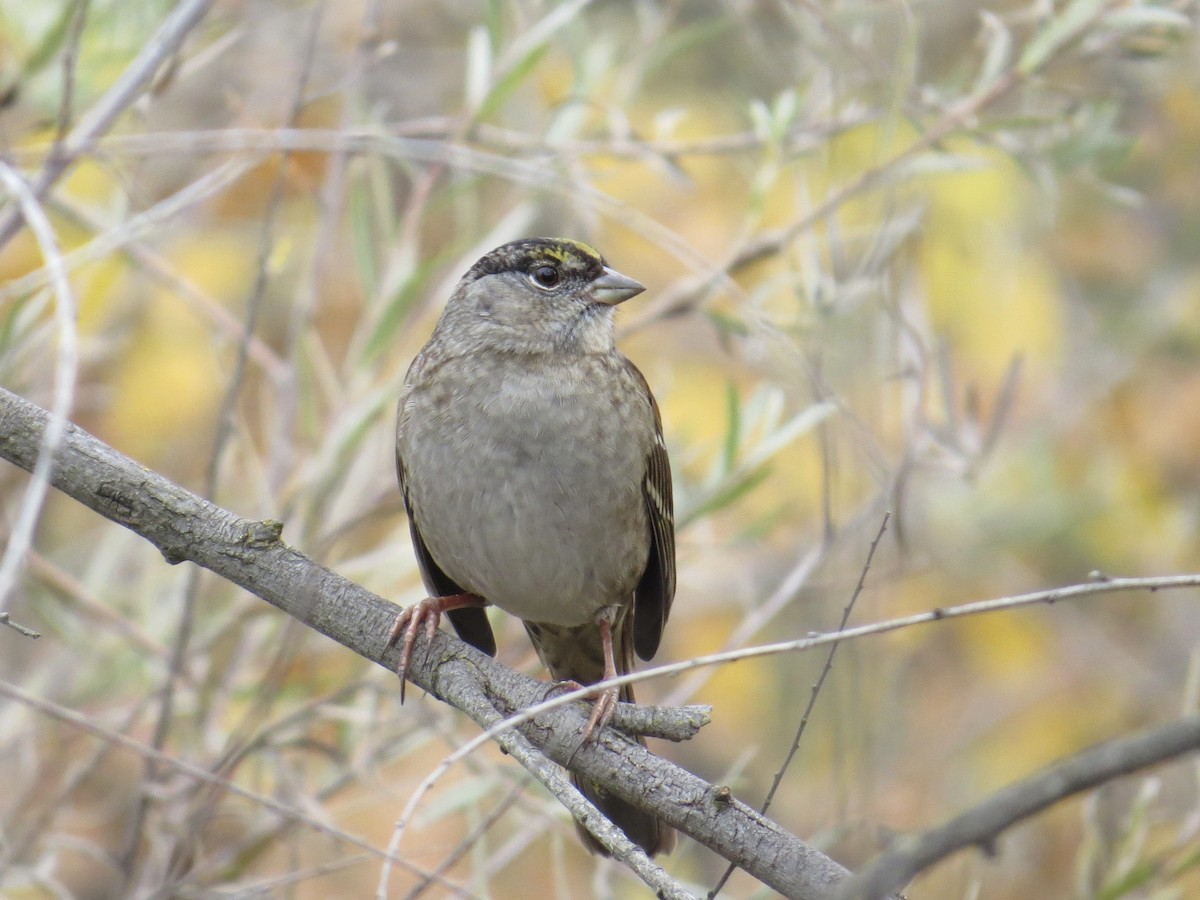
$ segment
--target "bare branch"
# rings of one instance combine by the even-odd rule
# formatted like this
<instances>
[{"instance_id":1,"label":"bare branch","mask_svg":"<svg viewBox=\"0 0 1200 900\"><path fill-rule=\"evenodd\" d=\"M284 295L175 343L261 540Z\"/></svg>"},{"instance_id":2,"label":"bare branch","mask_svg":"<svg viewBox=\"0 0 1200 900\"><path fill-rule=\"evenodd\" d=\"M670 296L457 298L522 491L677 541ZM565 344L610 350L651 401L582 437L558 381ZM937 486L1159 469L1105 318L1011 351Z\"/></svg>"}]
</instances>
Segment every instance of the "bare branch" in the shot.
<instances>
[{"instance_id":1,"label":"bare branch","mask_svg":"<svg viewBox=\"0 0 1200 900\"><path fill-rule=\"evenodd\" d=\"M1195 716L1091 747L1001 791L983 803L923 835L899 839L894 848L878 858L865 871L840 885L834 895L835 900L869 900L888 896L920 872L953 853L973 845L992 855L997 838L1004 830L1063 799L1128 774L1177 757L1200 748L1200 716Z\"/></svg>"},{"instance_id":2,"label":"bare branch","mask_svg":"<svg viewBox=\"0 0 1200 900\"><path fill-rule=\"evenodd\" d=\"M191 561L246 589L373 662L394 670L399 652L387 646L387 633L398 608L317 563L280 541L281 522L249 522L197 496L122 455L74 425L68 427L51 482L57 489L153 543L170 563ZM781 893L796 898L821 898L848 874L845 869L731 796L728 788L716 787L609 731L580 749L576 744L586 716L581 708L564 705L496 738L500 745L553 791L562 774L547 761L565 765L604 785L615 795L649 810ZM496 725L508 712L533 706L545 696L546 684L513 671L443 632L427 644L422 639L409 674L415 684L466 713L484 728ZM28 471L36 465L41 437L51 417L44 410L0 388L0 455ZM577 811L588 826L603 832L602 817L590 806ZM637 867L644 879L652 864L637 850L646 865Z\"/></svg>"},{"instance_id":3,"label":"bare branch","mask_svg":"<svg viewBox=\"0 0 1200 900\"><path fill-rule=\"evenodd\" d=\"M50 221L35 194L16 171L6 164L0 163L0 179L10 196L14 197L40 248L54 293L57 337L52 412L43 438L44 442L31 484L25 493L11 538L0 560L0 613L7 612L8 598L26 551L30 545L50 480L51 474L74 399L76 374L78 369L78 337L76 331L76 302L74 293L67 279L58 240ZM5 617L5 624L15 625Z\"/></svg>"},{"instance_id":4,"label":"bare branch","mask_svg":"<svg viewBox=\"0 0 1200 900\"><path fill-rule=\"evenodd\" d=\"M135 102L164 61L177 51L187 36L206 14L213 0L183 0L175 8L158 31L146 44L116 82L94 107L89 110L65 139L57 142L32 187L33 195L40 202L47 192L77 157L83 148L107 132L126 109ZM0 221L0 248L9 242L24 220L23 209L14 205Z\"/></svg>"},{"instance_id":5,"label":"bare branch","mask_svg":"<svg viewBox=\"0 0 1200 900\"><path fill-rule=\"evenodd\" d=\"M438 881L442 887L458 895L463 893L456 885L443 879L441 873L427 872L404 858L391 858L366 840L332 827L319 819L300 810L288 806L271 797L245 789L230 780L129 737L115 730L99 726L85 716L27 692L14 685L0 681L0 695L88 733L111 745L133 752L161 766L187 776L203 784L213 785L248 800L288 821L299 823L317 832L356 847L371 856L392 862L421 877Z\"/></svg>"}]
</instances>

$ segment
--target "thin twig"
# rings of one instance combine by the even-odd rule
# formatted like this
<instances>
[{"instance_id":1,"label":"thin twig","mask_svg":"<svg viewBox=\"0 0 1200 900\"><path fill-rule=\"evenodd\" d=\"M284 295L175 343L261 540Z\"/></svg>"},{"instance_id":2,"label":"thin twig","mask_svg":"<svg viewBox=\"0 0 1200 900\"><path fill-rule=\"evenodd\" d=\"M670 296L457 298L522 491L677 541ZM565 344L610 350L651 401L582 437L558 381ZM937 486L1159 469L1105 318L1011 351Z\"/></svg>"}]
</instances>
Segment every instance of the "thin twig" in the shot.
<instances>
[{"instance_id":1,"label":"thin twig","mask_svg":"<svg viewBox=\"0 0 1200 900\"><path fill-rule=\"evenodd\" d=\"M61 149L50 154L31 188L33 197L39 202L45 198L47 192L84 149L108 131L124 111L137 100L164 60L176 52L191 31L202 20L213 0L180 0L168 16L156 34L149 39L136 57L107 92L81 119L61 144ZM0 247L4 247L20 227L24 212L23 205L9 210L0 220Z\"/></svg>"},{"instance_id":2,"label":"thin twig","mask_svg":"<svg viewBox=\"0 0 1200 900\"><path fill-rule=\"evenodd\" d=\"M686 890L655 863L616 826L593 805L567 778L559 767L553 763L520 732L502 728L498 733L498 742L505 751L539 781L605 849L615 859L623 863L655 891L657 897L673 900L695 900L694 895ZM492 700L481 693L471 692L458 695L458 707L490 731L505 723L492 704ZM384 861L377 896L378 900L386 900L390 861ZM397 826L389 846L389 859L402 834L402 826ZM415 807L417 797L414 793L414 799L405 810L406 815Z\"/></svg>"},{"instance_id":3,"label":"thin twig","mask_svg":"<svg viewBox=\"0 0 1200 900\"><path fill-rule=\"evenodd\" d=\"M236 350L233 369L216 417L216 431L204 479L204 496L211 499L216 495L226 449L234 434L236 411L247 369L250 352L267 287L270 257L274 249L276 220L283 199L290 153L284 152L277 168L261 225L255 280L246 303L243 326ZM192 634L201 581L202 570L194 568L189 571L183 593L180 616L171 650L170 666L163 685L152 744L158 750L164 746L172 724L176 685L185 665ZM302 57L296 90L287 117L288 126L294 125L301 111L315 53L315 47L325 2L318 2L313 7L306 52ZM132 875L136 851L141 840L142 826L154 792L145 791L133 818L121 864L128 880ZM270 692L263 687L247 712L248 720L259 713ZM151 784L157 780L155 768L151 766L146 777ZM287 642L281 642L277 648L280 653L287 653ZM194 830L188 830L182 839L187 840Z\"/></svg>"},{"instance_id":4,"label":"thin twig","mask_svg":"<svg viewBox=\"0 0 1200 900\"><path fill-rule=\"evenodd\" d=\"M1080 584L946 607L880 622L794 640L699 656L680 662L647 668L566 692L559 692L550 699L523 708L462 747L453 756L459 759L504 731L524 725L547 712L593 696L608 688L635 684L657 678L677 675L695 668L716 666L744 660L806 651L847 641L880 635L920 625L963 617L1016 609L1032 605L1052 605L1061 601L1117 592L1200 588L1200 574L1138 578L1104 578L1092 583Z\"/></svg>"},{"instance_id":5,"label":"thin twig","mask_svg":"<svg viewBox=\"0 0 1200 900\"><path fill-rule=\"evenodd\" d=\"M12 619L8 611L0 612L0 625L8 627L16 631L23 636L32 639L37 639L41 637L41 633L22 624Z\"/></svg>"},{"instance_id":6,"label":"thin twig","mask_svg":"<svg viewBox=\"0 0 1200 900\"><path fill-rule=\"evenodd\" d=\"M458 170L492 175L542 191L554 192L580 206L596 210L651 241L674 256L692 272L701 272L707 286L718 287L748 305L749 299L744 290L719 267L680 234L634 206L546 166L543 161L515 159L480 149L439 140L412 138L377 130L279 129L232 128L213 131L185 131L113 136L82 147L115 155L158 157L163 154L202 155L213 153L275 153L289 150L363 155L376 154L386 158L439 165L444 164Z\"/></svg>"},{"instance_id":7,"label":"thin twig","mask_svg":"<svg viewBox=\"0 0 1200 900\"><path fill-rule=\"evenodd\" d=\"M62 58L63 83L56 126L55 142L51 152L51 157L59 155L62 151L62 143L69 131L74 112L75 75L79 49L90 3L90 0L76 0Z\"/></svg>"},{"instance_id":8,"label":"thin twig","mask_svg":"<svg viewBox=\"0 0 1200 900\"><path fill-rule=\"evenodd\" d=\"M72 612L81 616L80 626L90 631L108 629L128 642L130 650L148 658L158 659L165 664L169 659L169 649L99 597L75 577L36 551L30 548L26 557L31 577L35 577L74 606ZM192 678L185 672L185 678Z\"/></svg>"},{"instance_id":9,"label":"thin twig","mask_svg":"<svg viewBox=\"0 0 1200 900\"><path fill-rule=\"evenodd\" d=\"M212 324L221 335L232 341L239 339L242 332L240 324L225 308L223 304L181 273L165 257L135 239L111 248L127 254L138 272L165 287L169 295L178 298L197 315ZM259 338L253 337L250 356L273 383L281 382L285 367L278 355ZM91 231L102 232L107 226L89 211L61 196L52 199L55 212ZM157 204L153 209L161 211L164 205L187 196L205 195L211 183L208 179L225 177L210 173ZM0 301L4 300L17 285L36 286L42 282L42 269L0 287ZM94 240L63 257L70 268L79 254L83 254L82 262L90 258L89 250L107 238L109 234L99 234ZM250 168L247 162L233 161L217 170L229 173L231 181ZM120 236L128 225L115 230Z\"/></svg>"},{"instance_id":10,"label":"thin twig","mask_svg":"<svg viewBox=\"0 0 1200 900\"><path fill-rule=\"evenodd\" d=\"M442 861L434 871L434 875L444 875L477 843L481 840L488 830L498 822L526 791L533 778L526 772L488 811L486 815L472 830ZM434 878L426 878L413 887L406 896L405 900L414 900L435 884Z\"/></svg>"},{"instance_id":11,"label":"thin twig","mask_svg":"<svg viewBox=\"0 0 1200 900\"><path fill-rule=\"evenodd\" d=\"M797 560L793 566L783 577L767 599L741 618L736 627L725 640L722 652L734 652L743 648L798 595L826 556L829 545L823 542L813 546ZM710 669L702 669L692 673L663 699L664 706L677 706L691 699L716 672Z\"/></svg>"},{"instance_id":12,"label":"thin twig","mask_svg":"<svg viewBox=\"0 0 1200 900\"><path fill-rule=\"evenodd\" d=\"M776 793L798 750L804 733L822 687L832 668L835 655L841 644L835 643L830 646L823 667L817 680L812 687L809 699L800 719L790 747L780 767L777 771L762 803L758 812L765 814L770 807ZM865 580L876 551L887 528L891 513L885 513L877 533L869 547L866 559L851 597L844 608L837 631L844 630L855 605L865 586ZM708 894L708 900L714 900L736 868L731 863Z\"/></svg>"},{"instance_id":13,"label":"thin twig","mask_svg":"<svg viewBox=\"0 0 1200 900\"><path fill-rule=\"evenodd\" d=\"M76 426L70 426L52 483L73 498L151 541L171 562L192 561L251 591L288 614L392 671L399 653L385 638L398 608L314 562L280 541L280 522L249 522L204 500L126 458ZM607 791L647 810L726 857L775 890L793 897L815 900L848 874L842 867L721 790L608 729L582 749L576 746L587 715L581 708L563 709L524 725L519 733L506 727L496 740L594 831L614 827L567 784L558 766L573 757L573 771L603 785ZM490 729L499 719L498 707L508 711L531 708L546 691L545 683L521 675L441 632L428 641L423 638L411 664L410 680ZM34 468L49 415L0 387L0 455L27 469ZM642 877L657 877L647 861ZM638 850L628 859L638 869ZM609 834L616 847L623 837Z\"/></svg>"},{"instance_id":14,"label":"thin twig","mask_svg":"<svg viewBox=\"0 0 1200 900\"><path fill-rule=\"evenodd\" d=\"M48 787L39 781L31 781L16 797L12 808L22 810L19 827L7 832L0 856L0 873L22 861L63 810L69 808L71 796L91 778L95 777L101 765L116 747L112 742L98 741L93 751L61 773L61 780L56 786ZM125 734L136 727L153 699L149 697L141 697L117 726L104 729L110 733Z\"/></svg>"},{"instance_id":15,"label":"thin twig","mask_svg":"<svg viewBox=\"0 0 1200 900\"><path fill-rule=\"evenodd\" d=\"M11 535L0 562L0 613L7 613L8 599L17 579L26 551L30 546L66 430L67 420L73 404L78 361L75 296L68 281L56 234L35 193L19 174L7 164L0 162L0 178L10 195L16 198L20 212L34 234L53 288L56 338L53 396L49 426L43 436L43 442L31 483L27 486ZM5 624L16 627L6 616Z\"/></svg>"},{"instance_id":16,"label":"thin twig","mask_svg":"<svg viewBox=\"0 0 1200 900\"><path fill-rule=\"evenodd\" d=\"M977 846L989 855L995 854L997 837L1013 825L1070 796L1100 786L1115 779L1200 749L1200 717L1195 716L1102 743L1051 765L1035 775L1002 789L984 802L922 835L896 839L893 848L880 856L860 874L838 886L833 895L836 900L874 900L886 896L940 860L966 847Z\"/></svg>"},{"instance_id":17,"label":"thin twig","mask_svg":"<svg viewBox=\"0 0 1200 900\"><path fill-rule=\"evenodd\" d=\"M865 112L834 120L798 124L779 137L766 138L756 130L684 139L652 139L620 137L569 140L522 132L489 123L476 122L466 138L469 143L490 150L521 153L540 158L553 155L628 158L660 157L671 158L736 155L764 149L768 144L779 142L783 153L790 156L810 153L831 138L879 120L878 113ZM402 137L444 141L462 133L460 117L433 116L389 124L372 132ZM46 159L52 145L32 142L11 150L12 158L22 164ZM101 141L99 146L113 155L120 155L120 147L129 146L125 139L136 139L137 135L114 135ZM341 134L354 131L348 128L337 130ZM353 84L353 73L346 81ZM365 46L370 49L374 44L369 42Z\"/></svg>"},{"instance_id":18,"label":"thin twig","mask_svg":"<svg viewBox=\"0 0 1200 900\"><path fill-rule=\"evenodd\" d=\"M162 767L175 771L197 782L217 786L223 790L243 798L275 815L304 826L318 833L359 849L378 859L387 859L386 854L367 841L288 806L268 796L251 791L225 778L215 775L200 767L179 759L123 734L101 726L79 713L29 693L6 681L0 680L0 694L19 703L89 734L107 743L131 752ZM404 858L396 858L388 861L420 877L431 877L459 897L471 895L443 878L423 869Z\"/></svg>"}]
</instances>

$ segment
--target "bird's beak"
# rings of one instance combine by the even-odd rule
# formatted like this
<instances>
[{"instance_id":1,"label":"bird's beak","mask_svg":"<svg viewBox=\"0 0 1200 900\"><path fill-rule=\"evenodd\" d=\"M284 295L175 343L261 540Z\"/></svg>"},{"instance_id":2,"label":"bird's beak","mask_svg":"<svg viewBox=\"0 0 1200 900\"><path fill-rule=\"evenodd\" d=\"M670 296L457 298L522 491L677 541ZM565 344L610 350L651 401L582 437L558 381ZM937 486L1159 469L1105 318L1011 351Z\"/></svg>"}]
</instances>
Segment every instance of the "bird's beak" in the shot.
<instances>
[{"instance_id":1,"label":"bird's beak","mask_svg":"<svg viewBox=\"0 0 1200 900\"><path fill-rule=\"evenodd\" d=\"M595 301L608 306L615 306L643 292L645 288L641 283L618 272L606 266L603 270L603 274L592 283L592 294Z\"/></svg>"}]
</instances>

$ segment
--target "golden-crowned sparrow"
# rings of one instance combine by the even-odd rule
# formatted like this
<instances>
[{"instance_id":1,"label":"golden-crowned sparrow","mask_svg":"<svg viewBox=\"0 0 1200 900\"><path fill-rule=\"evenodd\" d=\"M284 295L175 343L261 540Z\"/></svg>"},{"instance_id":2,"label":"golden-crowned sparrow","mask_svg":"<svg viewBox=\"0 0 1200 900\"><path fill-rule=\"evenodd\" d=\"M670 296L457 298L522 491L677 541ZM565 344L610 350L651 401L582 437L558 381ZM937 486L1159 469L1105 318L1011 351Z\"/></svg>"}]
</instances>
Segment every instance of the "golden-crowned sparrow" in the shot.
<instances>
[{"instance_id":1,"label":"golden-crowned sparrow","mask_svg":"<svg viewBox=\"0 0 1200 900\"><path fill-rule=\"evenodd\" d=\"M459 282L428 343L411 365L399 405L396 460L414 548L430 598L403 611L392 631L391 642L403 639L401 679L420 629L431 635L444 611L463 640L492 655L496 643L483 607L492 604L522 619L541 659L555 679L590 684L631 670L634 652L649 660L658 648L675 589L672 483L657 405L641 372L614 347L613 307L645 290L641 284L611 269L591 246L564 239L529 239L503 245L478 260ZM666 824L587 781L576 781L585 794L635 842L651 854L671 849L675 834ZM627 685L597 696L584 738L609 721L618 699L634 701Z\"/></svg>"}]
</instances>

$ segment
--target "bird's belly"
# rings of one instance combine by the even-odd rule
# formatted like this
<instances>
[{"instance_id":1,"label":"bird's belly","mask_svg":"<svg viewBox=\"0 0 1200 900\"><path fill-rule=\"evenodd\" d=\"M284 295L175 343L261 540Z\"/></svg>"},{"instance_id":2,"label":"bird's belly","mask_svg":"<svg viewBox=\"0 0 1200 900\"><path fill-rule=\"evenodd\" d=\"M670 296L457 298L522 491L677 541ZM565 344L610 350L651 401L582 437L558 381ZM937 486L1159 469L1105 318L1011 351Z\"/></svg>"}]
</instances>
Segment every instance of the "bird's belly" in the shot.
<instances>
[{"instance_id":1,"label":"bird's belly","mask_svg":"<svg viewBox=\"0 0 1200 900\"><path fill-rule=\"evenodd\" d=\"M455 582L521 619L565 625L590 623L602 608L627 602L644 570L649 552L649 534L640 479L645 461L632 446L616 452L619 468L612 468L612 442L635 443L619 432L621 421L590 423L600 429L585 427L569 431L545 428L536 418L516 416L487 428L468 426L471 441L457 440L439 428L412 437L433 442L439 449L431 453L414 453L410 458L438 459L434 471L409 473L410 491L420 492L420 508L431 512L418 524L433 559ZM597 454L597 441L609 441L605 454ZM599 471L598 457L606 459L608 471ZM467 524L454 530L445 526L450 522Z\"/></svg>"}]
</instances>

